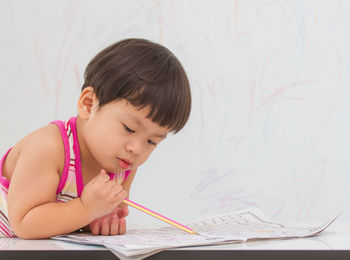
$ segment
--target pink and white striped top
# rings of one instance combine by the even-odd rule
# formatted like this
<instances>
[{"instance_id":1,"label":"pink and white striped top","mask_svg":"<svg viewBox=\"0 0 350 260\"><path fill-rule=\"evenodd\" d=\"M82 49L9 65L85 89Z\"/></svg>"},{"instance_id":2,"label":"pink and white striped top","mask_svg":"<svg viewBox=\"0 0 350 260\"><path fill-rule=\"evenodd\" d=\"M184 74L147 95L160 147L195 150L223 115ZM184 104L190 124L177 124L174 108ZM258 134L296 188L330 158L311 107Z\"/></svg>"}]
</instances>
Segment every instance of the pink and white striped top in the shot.
<instances>
[{"instance_id":1,"label":"pink and white striped top","mask_svg":"<svg viewBox=\"0 0 350 260\"><path fill-rule=\"evenodd\" d=\"M53 122L51 122L58 126L60 130L64 145L65 153L65 163L57 189L56 194L56 202L65 202L81 196L84 185L82 175L80 155L80 150L77 133L76 124L76 117L72 117L68 122L58 120ZM12 230L8 218L7 195L10 182L6 178L2 176L2 169L4 161L11 148L10 148L1 159L0 164L0 237L16 237ZM111 179L115 178L115 173L108 173ZM124 181L128 176L131 171L126 171Z\"/></svg>"}]
</instances>

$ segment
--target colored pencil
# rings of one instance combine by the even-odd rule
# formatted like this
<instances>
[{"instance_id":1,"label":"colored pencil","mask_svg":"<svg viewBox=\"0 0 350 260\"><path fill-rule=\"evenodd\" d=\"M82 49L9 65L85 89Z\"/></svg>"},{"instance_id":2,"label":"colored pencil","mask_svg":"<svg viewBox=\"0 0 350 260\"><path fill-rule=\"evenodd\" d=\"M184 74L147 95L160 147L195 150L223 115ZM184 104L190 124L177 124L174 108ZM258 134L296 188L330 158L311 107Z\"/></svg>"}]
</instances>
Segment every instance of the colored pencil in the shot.
<instances>
[{"instance_id":1,"label":"colored pencil","mask_svg":"<svg viewBox=\"0 0 350 260\"><path fill-rule=\"evenodd\" d=\"M126 199L122 201L124 202L124 203L133 207L141 211L167 223L185 231L191 234L199 234L192 230L192 229L181 224L175 221L161 215L153 211L134 202L127 199Z\"/></svg>"}]
</instances>

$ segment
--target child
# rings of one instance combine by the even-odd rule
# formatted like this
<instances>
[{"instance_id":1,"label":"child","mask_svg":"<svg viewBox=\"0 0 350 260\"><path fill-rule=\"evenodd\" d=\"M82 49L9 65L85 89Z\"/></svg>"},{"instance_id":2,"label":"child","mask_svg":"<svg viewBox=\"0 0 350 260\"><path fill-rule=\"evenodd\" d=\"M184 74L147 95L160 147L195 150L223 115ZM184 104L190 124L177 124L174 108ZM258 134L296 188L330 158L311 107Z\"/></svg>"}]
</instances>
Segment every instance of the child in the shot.
<instances>
[{"instance_id":1,"label":"child","mask_svg":"<svg viewBox=\"0 0 350 260\"><path fill-rule=\"evenodd\" d=\"M170 132L176 133L183 128L189 117L191 106L191 97L188 79L179 61L167 48L143 39L126 39L110 46L100 52L88 65L85 72L85 81L78 102L78 115L66 122L56 121L30 134L19 142L2 157L0 164L1 191L0 202L0 237L12 237L16 236L26 239L39 239L72 232L85 227L90 228L92 234L112 235L124 234L126 229L125 219L129 209L121 202L128 196L131 184L139 166L144 163L155 148ZM125 179L121 186L115 180L115 174L125 170Z\"/></svg>"}]
</instances>

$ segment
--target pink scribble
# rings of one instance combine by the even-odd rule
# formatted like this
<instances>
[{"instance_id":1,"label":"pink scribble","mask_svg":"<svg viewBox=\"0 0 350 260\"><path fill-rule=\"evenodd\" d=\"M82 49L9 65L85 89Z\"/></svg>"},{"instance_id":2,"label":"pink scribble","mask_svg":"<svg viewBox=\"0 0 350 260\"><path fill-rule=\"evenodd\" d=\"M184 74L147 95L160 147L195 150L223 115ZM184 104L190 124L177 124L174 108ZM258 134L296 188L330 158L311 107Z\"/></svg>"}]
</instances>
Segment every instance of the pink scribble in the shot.
<instances>
[{"instance_id":1,"label":"pink scribble","mask_svg":"<svg viewBox=\"0 0 350 260\"><path fill-rule=\"evenodd\" d=\"M226 92L226 87L225 89L222 77L217 77L213 82L209 84L208 89L209 92L215 103L217 97L223 96Z\"/></svg>"},{"instance_id":2,"label":"pink scribble","mask_svg":"<svg viewBox=\"0 0 350 260\"><path fill-rule=\"evenodd\" d=\"M292 101L297 101L299 102L304 101L304 97L300 96L288 96L288 90L292 88L308 86L317 82L318 82L318 79L310 79L294 81L290 83L284 85L276 86L272 86L266 83L266 75L268 75L267 70L272 63L281 55L286 51L283 47L278 49L274 49L269 52L263 62L256 60L252 63L251 67L252 79L251 78L249 113L249 117L251 118L253 112L277 103Z\"/></svg>"},{"instance_id":3,"label":"pink scribble","mask_svg":"<svg viewBox=\"0 0 350 260\"><path fill-rule=\"evenodd\" d=\"M296 81L289 84L288 85L279 87L270 94L269 94L265 97L263 97L261 101L256 107L257 111L258 110L269 105L274 104L281 102L288 101L302 101L305 99L301 97L279 97L287 90L294 87L305 85L317 82L317 80L313 79L315 80L302 81L298 82Z\"/></svg>"},{"instance_id":4,"label":"pink scribble","mask_svg":"<svg viewBox=\"0 0 350 260\"><path fill-rule=\"evenodd\" d=\"M259 8L257 9L257 13L261 20L269 26L273 25L272 24L272 23L268 21L274 17L276 17L265 13L269 10L275 9L278 13L279 10L283 15L284 16L287 23L291 23L292 20L295 16L295 11L293 7L289 1L287 0L273 0L263 5Z\"/></svg>"},{"instance_id":5,"label":"pink scribble","mask_svg":"<svg viewBox=\"0 0 350 260\"><path fill-rule=\"evenodd\" d=\"M240 45L244 51L248 50L251 45L252 45L253 41L253 37L248 32L244 32L239 34L238 41Z\"/></svg>"}]
</instances>

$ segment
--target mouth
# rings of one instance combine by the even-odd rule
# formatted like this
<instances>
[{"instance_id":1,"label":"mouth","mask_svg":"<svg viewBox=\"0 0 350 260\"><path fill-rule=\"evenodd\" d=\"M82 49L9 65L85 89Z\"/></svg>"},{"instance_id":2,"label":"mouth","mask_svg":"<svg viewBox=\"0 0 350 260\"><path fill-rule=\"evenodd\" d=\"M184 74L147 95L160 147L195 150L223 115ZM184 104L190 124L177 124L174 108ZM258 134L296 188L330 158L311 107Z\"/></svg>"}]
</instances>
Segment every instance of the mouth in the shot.
<instances>
[{"instance_id":1,"label":"mouth","mask_svg":"<svg viewBox=\"0 0 350 260\"><path fill-rule=\"evenodd\" d=\"M131 162L130 161L119 158L117 158L119 163L119 166L124 169L127 169L131 164Z\"/></svg>"}]
</instances>

